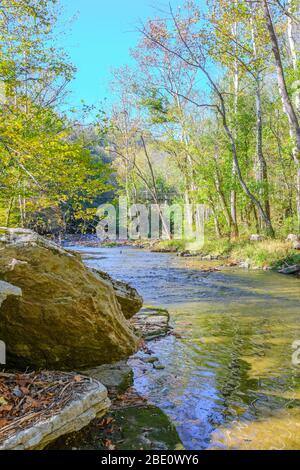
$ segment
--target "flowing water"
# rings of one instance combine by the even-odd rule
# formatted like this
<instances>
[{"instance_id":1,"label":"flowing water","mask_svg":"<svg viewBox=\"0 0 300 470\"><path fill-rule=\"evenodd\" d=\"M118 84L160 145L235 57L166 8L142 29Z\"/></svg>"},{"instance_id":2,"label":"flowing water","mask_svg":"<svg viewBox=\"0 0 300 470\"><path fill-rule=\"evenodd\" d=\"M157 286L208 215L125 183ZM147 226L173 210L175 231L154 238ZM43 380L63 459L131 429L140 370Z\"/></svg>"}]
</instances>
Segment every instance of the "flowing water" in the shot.
<instances>
[{"instance_id":1,"label":"flowing water","mask_svg":"<svg viewBox=\"0 0 300 470\"><path fill-rule=\"evenodd\" d=\"M156 254L132 248L81 248L91 258L85 261L89 266L96 267L108 272L114 277L131 283L143 296L146 304L166 307L171 312L171 321L177 334L150 343L150 348L164 366L164 370L155 370L153 366L142 361L144 353L140 352L130 360L135 376L134 384L137 391L148 398L150 402L164 411L172 420L186 449L300 449L300 367L292 364L292 344L300 338L300 280L270 272L250 272L232 268L218 272L203 272L203 262L194 258L181 258L171 254Z\"/></svg>"}]
</instances>

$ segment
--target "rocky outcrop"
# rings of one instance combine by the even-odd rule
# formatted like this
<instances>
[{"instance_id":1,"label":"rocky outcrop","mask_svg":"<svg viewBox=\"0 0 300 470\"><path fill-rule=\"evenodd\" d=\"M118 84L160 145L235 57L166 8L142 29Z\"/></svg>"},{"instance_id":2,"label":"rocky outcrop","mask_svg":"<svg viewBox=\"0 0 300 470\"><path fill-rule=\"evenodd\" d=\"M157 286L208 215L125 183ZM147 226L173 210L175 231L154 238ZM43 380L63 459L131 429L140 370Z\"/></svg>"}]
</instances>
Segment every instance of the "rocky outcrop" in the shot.
<instances>
[{"instance_id":1,"label":"rocky outcrop","mask_svg":"<svg viewBox=\"0 0 300 470\"><path fill-rule=\"evenodd\" d=\"M128 365L126 360L122 360L112 364L105 364L100 366L96 368L80 371L81 374L88 376L100 381L105 385L109 391L113 389L117 389L120 392L124 391L133 384L133 373L132 368Z\"/></svg>"},{"instance_id":2,"label":"rocky outcrop","mask_svg":"<svg viewBox=\"0 0 300 470\"><path fill-rule=\"evenodd\" d=\"M41 420L32 424L25 429L15 432L6 439L0 442L0 450L38 450L43 448L61 436L77 431L86 426L97 417L101 417L106 413L110 406L110 401L107 396L107 389L100 383L94 380L88 382L84 390L78 393L77 397L68 404L53 414L50 418Z\"/></svg>"},{"instance_id":3,"label":"rocky outcrop","mask_svg":"<svg viewBox=\"0 0 300 470\"><path fill-rule=\"evenodd\" d=\"M264 240L264 237L262 235L256 234L252 234L250 237L250 241L253 242L259 242Z\"/></svg>"},{"instance_id":4,"label":"rocky outcrop","mask_svg":"<svg viewBox=\"0 0 300 470\"><path fill-rule=\"evenodd\" d=\"M103 281L107 283L113 288L118 301L120 305L125 318L129 319L138 312L142 308L143 304L143 298L138 294L137 290L126 283L112 278L106 273L102 271L97 269L91 268L94 273Z\"/></svg>"},{"instance_id":5,"label":"rocky outcrop","mask_svg":"<svg viewBox=\"0 0 300 470\"><path fill-rule=\"evenodd\" d=\"M7 357L9 366L21 367L50 368L67 370L92 367L120 360L132 354L137 348L137 339L122 312L112 286L86 267L78 256L68 252L54 243L44 239L30 230L11 230L3 230L0 239L1 256L0 261L0 279L13 284L22 290L22 297L17 298L10 296L2 303L0 317L0 337L7 345Z\"/></svg>"},{"instance_id":6,"label":"rocky outcrop","mask_svg":"<svg viewBox=\"0 0 300 470\"><path fill-rule=\"evenodd\" d=\"M299 235L293 234L289 234L286 239L287 243L288 242L296 243L300 241L300 239Z\"/></svg>"}]
</instances>

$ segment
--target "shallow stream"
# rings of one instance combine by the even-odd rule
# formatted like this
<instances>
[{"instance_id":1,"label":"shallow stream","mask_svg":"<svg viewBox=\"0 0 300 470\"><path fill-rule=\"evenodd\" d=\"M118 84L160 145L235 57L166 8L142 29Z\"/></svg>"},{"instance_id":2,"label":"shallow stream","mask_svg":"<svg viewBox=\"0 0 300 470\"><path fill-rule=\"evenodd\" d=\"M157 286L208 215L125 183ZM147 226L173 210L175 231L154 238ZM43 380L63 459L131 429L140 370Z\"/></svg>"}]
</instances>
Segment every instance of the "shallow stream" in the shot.
<instances>
[{"instance_id":1,"label":"shallow stream","mask_svg":"<svg viewBox=\"0 0 300 470\"><path fill-rule=\"evenodd\" d=\"M138 392L148 398L149 402L164 411L174 424L186 449L205 449L214 448L237 449L300 449L300 367L292 364L293 342L300 339L300 283L298 279L270 272L250 271L230 268L217 272L204 272L202 262L196 258L182 258L172 254L153 253L133 248L75 248L84 251L87 265L102 269L116 278L131 283L143 296L146 304L166 307L169 311L176 334L150 343L151 350L166 368L159 370L141 360L142 351L130 360L134 373L134 385Z\"/></svg>"}]
</instances>

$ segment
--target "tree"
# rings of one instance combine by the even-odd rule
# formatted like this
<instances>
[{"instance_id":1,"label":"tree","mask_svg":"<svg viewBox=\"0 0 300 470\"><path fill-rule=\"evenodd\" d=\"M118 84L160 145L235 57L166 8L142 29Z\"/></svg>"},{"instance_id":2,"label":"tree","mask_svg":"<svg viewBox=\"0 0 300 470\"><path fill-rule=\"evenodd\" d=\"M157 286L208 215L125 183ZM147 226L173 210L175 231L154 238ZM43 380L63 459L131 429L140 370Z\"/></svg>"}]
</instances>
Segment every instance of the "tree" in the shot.
<instances>
[{"instance_id":1,"label":"tree","mask_svg":"<svg viewBox=\"0 0 300 470\"><path fill-rule=\"evenodd\" d=\"M198 18L194 16L188 16L188 18L182 18L179 13L176 16L170 6L170 11L174 33L168 32L166 23L160 28L151 22L141 30L145 37L157 45L180 59L189 66L198 69L207 80L217 101L211 104L205 103L197 103L198 107L215 108L221 117L223 127L229 141L236 172L238 180L244 192L259 212L264 224L266 231L270 236L274 236L274 231L271 222L260 201L252 192L243 177L238 156L236 140L234 136L234 131L231 127L228 120L228 112L223 92L217 82L208 68L207 61L206 44L202 41L207 36L201 30L198 22ZM194 29L194 24L198 25L198 29Z\"/></svg>"},{"instance_id":2,"label":"tree","mask_svg":"<svg viewBox=\"0 0 300 470\"><path fill-rule=\"evenodd\" d=\"M0 76L5 88L6 98L0 106L0 148L1 162L0 171L1 207L5 200L7 207L5 224L9 225L16 210L20 213L13 220L23 226L29 225L37 210L42 211L46 208L57 207L65 213L70 211L79 217L87 201L96 194L105 190L108 172L102 161L94 158L80 139L72 140L74 124L67 116L58 110L58 106L63 99L66 86L71 79L75 69L68 61L63 52L55 49L51 46L51 39L54 34L57 17L56 0L26 0L14 1L3 0L0 7Z\"/></svg>"},{"instance_id":3,"label":"tree","mask_svg":"<svg viewBox=\"0 0 300 470\"><path fill-rule=\"evenodd\" d=\"M263 9L266 26L268 31L276 67L279 91L282 101L284 111L287 116L289 124L290 134L294 147L292 152L297 174L297 209L299 226L300 228L300 129L299 120L291 98L288 92L287 84L278 40L273 22L268 0L261 0L261 4Z\"/></svg>"}]
</instances>

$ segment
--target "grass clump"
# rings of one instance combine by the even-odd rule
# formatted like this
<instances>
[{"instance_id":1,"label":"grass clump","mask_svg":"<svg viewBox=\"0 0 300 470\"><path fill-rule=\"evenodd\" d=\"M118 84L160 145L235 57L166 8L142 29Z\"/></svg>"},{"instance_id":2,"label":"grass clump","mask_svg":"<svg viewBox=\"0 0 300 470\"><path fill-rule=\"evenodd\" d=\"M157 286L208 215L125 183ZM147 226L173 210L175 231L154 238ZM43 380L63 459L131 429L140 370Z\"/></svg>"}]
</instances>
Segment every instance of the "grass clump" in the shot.
<instances>
[{"instance_id":1,"label":"grass clump","mask_svg":"<svg viewBox=\"0 0 300 470\"><path fill-rule=\"evenodd\" d=\"M267 239L267 240L256 242L249 242L241 246L237 246L233 248L231 256L239 260L247 260L251 267L256 267L260 268L267 267L275 267L283 264L285 260L290 259L292 255L294 256L293 250L291 244L280 240Z\"/></svg>"}]
</instances>

